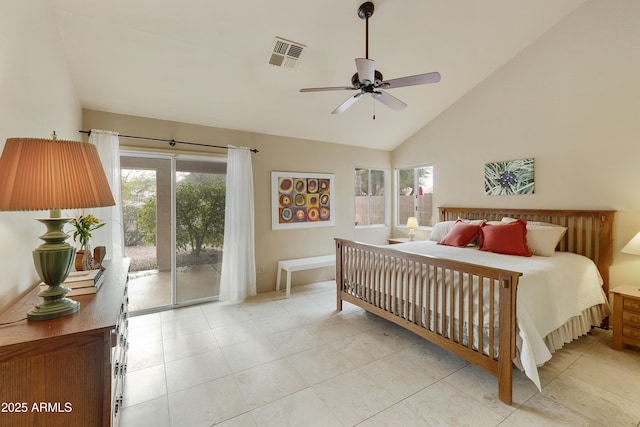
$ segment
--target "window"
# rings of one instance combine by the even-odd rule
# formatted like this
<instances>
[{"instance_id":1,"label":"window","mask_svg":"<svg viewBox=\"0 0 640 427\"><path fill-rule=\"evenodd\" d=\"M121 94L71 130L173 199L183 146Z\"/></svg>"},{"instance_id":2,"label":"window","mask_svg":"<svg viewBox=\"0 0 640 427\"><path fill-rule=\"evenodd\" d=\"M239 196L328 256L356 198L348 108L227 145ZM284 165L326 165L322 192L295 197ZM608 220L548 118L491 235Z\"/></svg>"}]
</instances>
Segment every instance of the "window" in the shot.
<instances>
[{"instance_id":1,"label":"window","mask_svg":"<svg viewBox=\"0 0 640 427\"><path fill-rule=\"evenodd\" d=\"M433 226L433 166L419 166L416 167L397 169L396 181L397 185L397 226L406 226L408 217L416 216L420 226Z\"/></svg>"},{"instance_id":2,"label":"window","mask_svg":"<svg viewBox=\"0 0 640 427\"><path fill-rule=\"evenodd\" d=\"M355 204L355 225L359 226L382 225L386 225L385 193L386 183L386 174L384 170L380 170L364 168L355 168L354 188Z\"/></svg>"}]
</instances>

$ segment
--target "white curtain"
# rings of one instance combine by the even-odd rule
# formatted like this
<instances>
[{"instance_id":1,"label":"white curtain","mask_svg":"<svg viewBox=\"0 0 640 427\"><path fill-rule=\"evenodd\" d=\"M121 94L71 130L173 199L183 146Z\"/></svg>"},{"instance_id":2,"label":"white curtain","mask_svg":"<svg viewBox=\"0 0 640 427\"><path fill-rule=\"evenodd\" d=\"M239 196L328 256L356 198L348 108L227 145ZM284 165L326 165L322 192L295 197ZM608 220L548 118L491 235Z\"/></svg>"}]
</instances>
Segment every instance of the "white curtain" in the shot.
<instances>
[{"instance_id":1,"label":"white curtain","mask_svg":"<svg viewBox=\"0 0 640 427\"><path fill-rule=\"evenodd\" d=\"M252 173L251 152L249 148L229 146L228 155L226 181L225 223L222 266L219 300L224 301L242 301L248 296L256 294L255 251L254 236L254 198Z\"/></svg>"},{"instance_id":2,"label":"white curtain","mask_svg":"<svg viewBox=\"0 0 640 427\"><path fill-rule=\"evenodd\" d=\"M89 138L89 142L95 145L102 163L109 184L114 198L116 202L116 206L99 208L93 209L93 214L106 225L96 230L92 234L92 246L105 246L107 250L106 258L111 259L121 259L124 255L123 217L122 212L120 157L118 133L109 131L99 130L91 130Z\"/></svg>"}]
</instances>

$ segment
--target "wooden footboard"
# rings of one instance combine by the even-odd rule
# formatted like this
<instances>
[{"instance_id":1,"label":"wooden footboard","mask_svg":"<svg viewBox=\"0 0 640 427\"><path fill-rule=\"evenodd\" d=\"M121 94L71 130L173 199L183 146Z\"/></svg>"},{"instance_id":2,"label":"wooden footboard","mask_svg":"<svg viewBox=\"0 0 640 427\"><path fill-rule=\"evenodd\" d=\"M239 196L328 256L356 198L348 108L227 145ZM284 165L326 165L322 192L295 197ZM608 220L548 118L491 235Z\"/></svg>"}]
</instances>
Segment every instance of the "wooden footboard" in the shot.
<instances>
[{"instance_id":1,"label":"wooden footboard","mask_svg":"<svg viewBox=\"0 0 640 427\"><path fill-rule=\"evenodd\" d=\"M516 292L520 273L427 256L402 252L388 248L340 239L336 239L336 262L337 308L341 310L343 301L347 301L403 327L446 349L498 377L499 399L511 405L512 397L512 362L515 356L516 312Z\"/></svg>"}]
</instances>

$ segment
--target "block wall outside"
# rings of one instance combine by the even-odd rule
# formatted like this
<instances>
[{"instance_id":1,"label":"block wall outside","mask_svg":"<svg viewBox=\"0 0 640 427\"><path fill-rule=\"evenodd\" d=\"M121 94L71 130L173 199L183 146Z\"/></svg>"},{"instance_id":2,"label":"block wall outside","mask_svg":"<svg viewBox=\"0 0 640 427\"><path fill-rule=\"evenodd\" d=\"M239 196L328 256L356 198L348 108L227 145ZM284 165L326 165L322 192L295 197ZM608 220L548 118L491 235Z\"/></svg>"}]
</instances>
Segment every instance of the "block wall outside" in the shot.
<instances>
[{"instance_id":1,"label":"block wall outside","mask_svg":"<svg viewBox=\"0 0 640 427\"><path fill-rule=\"evenodd\" d=\"M355 196L355 212L361 216L361 219L357 225L378 224L384 224L384 215L385 203L384 196ZM433 194L418 195L418 214L420 226L432 226L434 222L433 215ZM414 195L399 196L399 213L398 224L402 225L406 224L407 219L414 210L413 205ZM367 205L370 201L370 205L371 221L369 222Z\"/></svg>"}]
</instances>

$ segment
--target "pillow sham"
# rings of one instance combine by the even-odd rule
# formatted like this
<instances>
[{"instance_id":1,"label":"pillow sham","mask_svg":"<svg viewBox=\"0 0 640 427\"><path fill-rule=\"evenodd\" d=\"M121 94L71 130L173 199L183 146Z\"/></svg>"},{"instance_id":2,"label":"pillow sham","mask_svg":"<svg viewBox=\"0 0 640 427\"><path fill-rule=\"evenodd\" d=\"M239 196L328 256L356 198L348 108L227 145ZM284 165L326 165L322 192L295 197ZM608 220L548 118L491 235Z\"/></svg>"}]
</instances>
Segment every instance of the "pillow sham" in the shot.
<instances>
[{"instance_id":1,"label":"pillow sham","mask_svg":"<svg viewBox=\"0 0 640 427\"><path fill-rule=\"evenodd\" d=\"M460 247L463 247L468 245L475 240L478 236L481 226L463 221L465 220L458 219L444 238L437 243L441 245Z\"/></svg>"},{"instance_id":2,"label":"pillow sham","mask_svg":"<svg viewBox=\"0 0 640 427\"><path fill-rule=\"evenodd\" d=\"M444 221L436 223L433 227L430 235L429 240L438 242L444 238L449 232L453 227L456 221Z\"/></svg>"},{"instance_id":3,"label":"pillow sham","mask_svg":"<svg viewBox=\"0 0 640 427\"><path fill-rule=\"evenodd\" d=\"M533 255L549 257L555 255L555 249L567 230L567 227L555 224L543 222L532 221L527 223L527 245L530 251ZM507 223L515 221L515 219L506 217L501 219L503 223Z\"/></svg>"},{"instance_id":4,"label":"pillow sham","mask_svg":"<svg viewBox=\"0 0 640 427\"><path fill-rule=\"evenodd\" d=\"M527 224L527 244L532 254L536 255L549 257L555 255L555 248L563 237L567 230L567 228L562 226L557 226L531 225Z\"/></svg>"},{"instance_id":5,"label":"pillow sham","mask_svg":"<svg viewBox=\"0 0 640 427\"><path fill-rule=\"evenodd\" d=\"M480 225L486 221L484 220L471 220L459 218L455 221L444 221L436 223L433 227L430 235L429 240L438 242L445 238L445 237L451 230L457 221L461 221L467 223L475 225Z\"/></svg>"},{"instance_id":6,"label":"pillow sham","mask_svg":"<svg viewBox=\"0 0 640 427\"><path fill-rule=\"evenodd\" d=\"M480 230L480 250L503 254L529 257L532 255L527 246L527 241L526 237L527 233L526 221L521 219L512 222L498 225L483 224Z\"/></svg>"},{"instance_id":7,"label":"pillow sham","mask_svg":"<svg viewBox=\"0 0 640 427\"><path fill-rule=\"evenodd\" d=\"M539 225L544 226L563 227L561 226L556 224L544 222L536 221L527 221L525 220L528 226L529 225ZM508 223L513 222L517 220L516 218L507 217L503 217L500 222L503 223Z\"/></svg>"}]
</instances>

